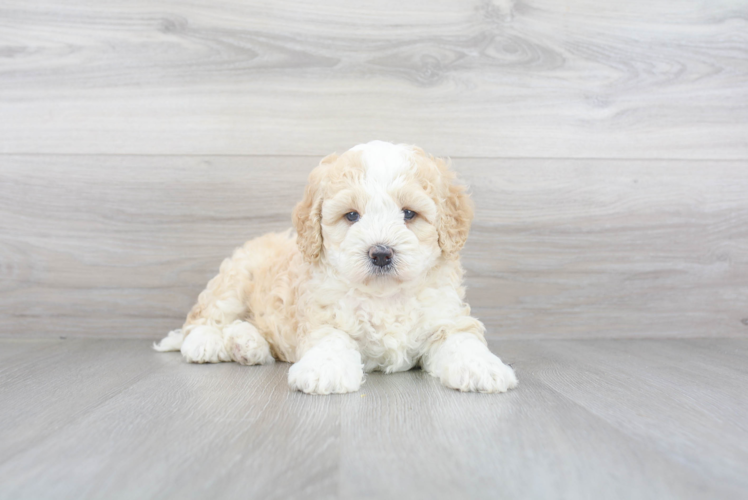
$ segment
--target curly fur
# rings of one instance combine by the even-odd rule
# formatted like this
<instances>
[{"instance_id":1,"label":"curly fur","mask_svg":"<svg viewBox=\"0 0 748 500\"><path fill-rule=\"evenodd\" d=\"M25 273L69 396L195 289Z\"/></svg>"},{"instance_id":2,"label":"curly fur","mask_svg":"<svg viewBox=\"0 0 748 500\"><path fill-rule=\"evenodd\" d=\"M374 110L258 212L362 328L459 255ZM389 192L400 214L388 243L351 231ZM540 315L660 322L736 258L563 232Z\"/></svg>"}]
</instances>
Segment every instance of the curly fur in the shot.
<instances>
[{"instance_id":1,"label":"curly fur","mask_svg":"<svg viewBox=\"0 0 748 500\"><path fill-rule=\"evenodd\" d=\"M472 201L445 161L428 155L420 148L376 141L355 147L341 155L329 155L312 171L303 197L293 212L294 231L268 234L247 242L222 263L219 274L208 283L181 329L172 332L153 348L161 351L180 350L187 361L197 363L234 361L245 364L266 364L276 359L294 363L289 372L289 386L314 395L358 391L366 373L377 369L388 373L407 370L419 364L448 387L464 391L503 392L518 384L513 371L486 348L483 323L470 315L470 307L464 302L463 273L458 254L467 239L473 215ZM392 266L383 270L372 265L368 250L377 245L393 249ZM361 217L355 224L346 219L345 213L356 211ZM402 217L405 209L418 213L408 222Z\"/></svg>"}]
</instances>

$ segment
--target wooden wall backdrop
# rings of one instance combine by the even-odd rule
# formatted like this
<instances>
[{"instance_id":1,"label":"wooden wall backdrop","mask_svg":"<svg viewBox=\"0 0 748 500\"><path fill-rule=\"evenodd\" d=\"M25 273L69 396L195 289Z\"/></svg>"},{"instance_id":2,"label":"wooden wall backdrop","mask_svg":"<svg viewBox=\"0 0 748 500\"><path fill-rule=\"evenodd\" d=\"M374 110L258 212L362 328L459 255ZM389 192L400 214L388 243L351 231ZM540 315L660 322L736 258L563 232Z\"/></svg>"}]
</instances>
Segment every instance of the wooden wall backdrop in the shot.
<instances>
[{"instance_id":1,"label":"wooden wall backdrop","mask_svg":"<svg viewBox=\"0 0 748 500\"><path fill-rule=\"evenodd\" d=\"M5 0L0 5L0 336L157 337L180 323L198 292L232 248L252 236L289 227L291 210L319 156L376 138L418 144L435 154L452 157L456 170L471 184L478 209L476 223L464 255L471 303L496 337L649 337L748 336L748 4L741 0L661 2L639 0L417 1L350 2L342 0L290 1L196 0L33 1Z\"/></svg>"}]
</instances>

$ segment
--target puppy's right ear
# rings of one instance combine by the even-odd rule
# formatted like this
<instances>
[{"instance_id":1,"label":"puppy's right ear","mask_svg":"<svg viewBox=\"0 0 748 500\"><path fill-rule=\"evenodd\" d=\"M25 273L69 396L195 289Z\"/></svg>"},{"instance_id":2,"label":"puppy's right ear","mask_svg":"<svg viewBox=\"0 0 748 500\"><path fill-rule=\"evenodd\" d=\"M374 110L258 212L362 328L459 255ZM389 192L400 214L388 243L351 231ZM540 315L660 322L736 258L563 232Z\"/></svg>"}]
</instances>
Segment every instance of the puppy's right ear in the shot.
<instances>
[{"instance_id":1,"label":"puppy's right ear","mask_svg":"<svg viewBox=\"0 0 748 500\"><path fill-rule=\"evenodd\" d=\"M329 165L335 162L338 157L335 153L323 158L320 163L310 174L303 198L296 206L293 212L293 224L297 233L297 245L303 256L308 262L313 263L318 261L321 254L323 242L321 228L321 213L323 198L322 184Z\"/></svg>"}]
</instances>

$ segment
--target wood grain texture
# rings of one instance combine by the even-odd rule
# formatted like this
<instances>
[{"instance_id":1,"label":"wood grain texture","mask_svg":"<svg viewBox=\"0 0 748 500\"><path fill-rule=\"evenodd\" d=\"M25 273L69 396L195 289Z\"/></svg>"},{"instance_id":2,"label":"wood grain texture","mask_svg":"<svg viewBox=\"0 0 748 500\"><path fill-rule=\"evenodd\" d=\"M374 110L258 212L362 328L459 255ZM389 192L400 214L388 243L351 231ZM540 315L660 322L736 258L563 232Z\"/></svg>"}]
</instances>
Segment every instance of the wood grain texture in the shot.
<instances>
[{"instance_id":1,"label":"wood grain texture","mask_svg":"<svg viewBox=\"0 0 748 500\"><path fill-rule=\"evenodd\" d=\"M0 498L227 498L382 498L437 499L448 498L741 499L748 493L748 406L742 396L748 383L748 372L730 364L733 351L748 352L747 339L492 341L491 348L514 366L521 380L519 389L503 395L462 394L445 388L421 371L369 376L361 391L349 395L314 397L289 392L286 383L288 364L260 367L185 364L177 353L158 354L143 340L87 340L47 341L37 350L22 347L27 341L2 339L0 351L16 353L14 374L1 373L0 418L3 437L0 449Z\"/></svg>"},{"instance_id":2,"label":"wood grain texture","mask_svg":"<svg viewBox=\"0 0 748 500\"><path fill-rule=\"evenodd\" d=\"M697 337L740 336L748 333L748 207L748 170L743 162L717 161L504 160L454 159L454 167L471 186L477 209L476 221L462 259L468 272L468 298L476 314L488 324L490 336L553 337ZM319 159L312 157L5 156L0 176L0 273L0 336L159 337L182 322L194 299L233 248L250 238L290 227L290 212L303 191L307 174Z\"/></svg>"},{"instance_id":3,"label":"wood grain texture","mask_svg":"<svg viewBox=\"0 0 748 500\"><path fill-rule=\"evenodd\" d=\"M322 154L376 138L416 143L437 154L458 156L748 159L748 5L740 0L684 0L677 5L641 0L555 2L551 0L392 1L357 3L335 0L302 4L296 1L252 2L234 0L70 2L5 0L0 15L0 153L245 154Z\"/></svg>"}]
</instances>

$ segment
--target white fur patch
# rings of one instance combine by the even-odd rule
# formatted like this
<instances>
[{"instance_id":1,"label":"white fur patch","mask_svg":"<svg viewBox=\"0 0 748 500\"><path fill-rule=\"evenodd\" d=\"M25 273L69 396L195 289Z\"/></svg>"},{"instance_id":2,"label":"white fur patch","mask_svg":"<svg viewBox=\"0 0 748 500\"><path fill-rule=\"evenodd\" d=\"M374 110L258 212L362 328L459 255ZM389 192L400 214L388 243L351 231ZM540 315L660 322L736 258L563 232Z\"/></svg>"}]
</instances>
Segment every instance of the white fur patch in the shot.
<instances>
[{"instance_id":1,"label":"white fur patch","mask_svg":"<svg viewBox=\"0 0 748 500\"><path fill-rule=\"evenodd\" d=\"M181 347L181 352L183 356L188 362L195 363L214 363L232 361L227 351L221 330L214 327L208 326L196 326L185 338Z\"/></svg>"},{"instance_id":2,"label":"white fur patch","mask_svg":"<svg viewBox=\"0 0 748 500\"><path fill-rule=\"evenodd\" d=\"M334 393L345 393L358 391L364 379L364 372L359 351L352 347L350 341L341 338L333 334L325 338L312 348L307 351L301 359L290 368L288 378L290 388L310 394L317 394L324 395Z\"/></svg>"},{"instance_id":3,"label":"white fur patch","mask_svg":"<svg viewBox=\"0 0 748 500\"><path fill-rule=\"evenodd\" d=\"M408 157L408 154L413 147L402 144L396 145L388 142L380 141L371 141L371 142L355 146L351 151L361 151L362 155L362 161L366 169L366 173L365 182L382 186L386 186L390 183L402 173L411 167Z\"/></svg>"},{"instance_id":4,"label":"white fur patch","mask_svg":"<svg viewBox=\"0 0 748 500\"><path fill-rule=\"evenodd\" d=\"M177 329L169 332L167 336L160 341L153 344L153 349L160 352L179 351L183 342L184 336L182 329Z\"/></svg>"},{"instance_id":5,"label":"white fur patch","mask_svg":"<svg viewBox=\"0 0 748 500\"><path fill-rule=\"evenodd\" d=\"M490 352L483 342L474 335L466 333L459 333L450 336L439 346L435 350L425 367L428 372L439 379L447 387L463 391L489 393L504 392L517 386L518 382L513 369L502 362L497 356Z\"/></svg>"},{"instance_id":6,"label":"white fur patch","mask_svg":"<svg viewBox=\"0 0 748 500\"><path fill-rule=\"evenodd\" d=\"M227 350L232 360L240 364L249 365L268 364L274 362L268 342L262 337L255 327L248 322L237 320L223 330L223 335Z\"/></svg>"}]
</instances>

